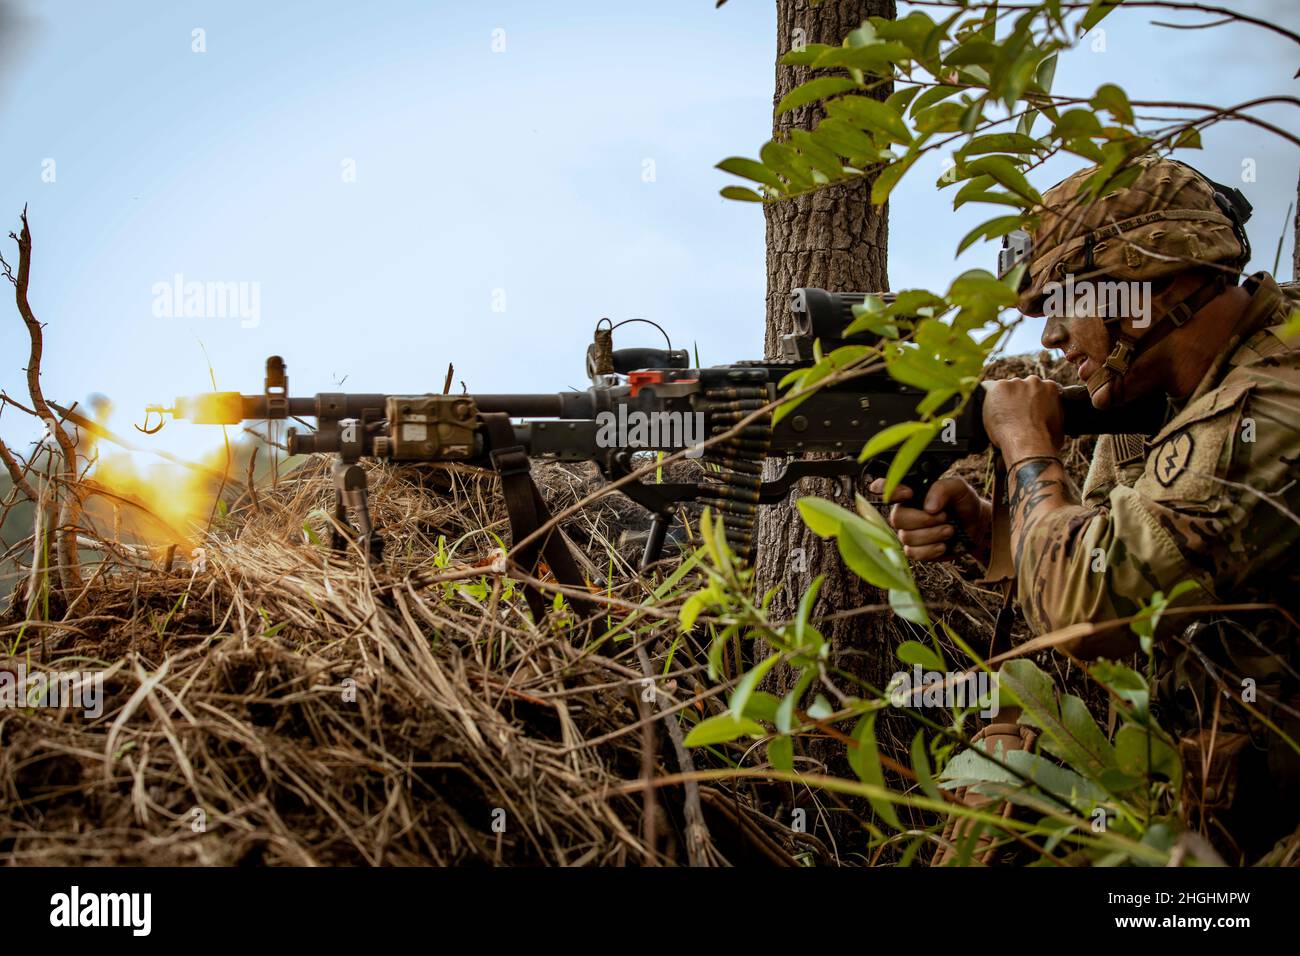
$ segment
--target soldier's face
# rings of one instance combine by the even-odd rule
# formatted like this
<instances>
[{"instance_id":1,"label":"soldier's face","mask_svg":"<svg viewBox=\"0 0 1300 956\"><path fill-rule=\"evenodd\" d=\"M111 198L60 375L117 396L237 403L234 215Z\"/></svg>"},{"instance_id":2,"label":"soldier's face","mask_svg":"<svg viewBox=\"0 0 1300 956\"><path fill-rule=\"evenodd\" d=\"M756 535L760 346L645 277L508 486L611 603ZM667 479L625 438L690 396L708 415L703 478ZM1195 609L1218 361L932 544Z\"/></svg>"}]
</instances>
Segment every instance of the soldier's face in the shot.
<instances>
[{"instance_id":1,"label":"soldier's face","mask_svg":"<svg viewBox=\"0 0 1300 956\"><path fill-rule=\"evenodd\" d=\"M1081 381L1086 382L1090 376L1103 366L1111 350L1110 335L1101 317L1093 315L1066 315L1048 315L1041 339L1044 348L1063 350L1065 359L1075 365ZM1093 403L1099 407L1106 407L1098 401L1109 389L1104 386L1093 398Z\"/></svg>"}]
</instances>

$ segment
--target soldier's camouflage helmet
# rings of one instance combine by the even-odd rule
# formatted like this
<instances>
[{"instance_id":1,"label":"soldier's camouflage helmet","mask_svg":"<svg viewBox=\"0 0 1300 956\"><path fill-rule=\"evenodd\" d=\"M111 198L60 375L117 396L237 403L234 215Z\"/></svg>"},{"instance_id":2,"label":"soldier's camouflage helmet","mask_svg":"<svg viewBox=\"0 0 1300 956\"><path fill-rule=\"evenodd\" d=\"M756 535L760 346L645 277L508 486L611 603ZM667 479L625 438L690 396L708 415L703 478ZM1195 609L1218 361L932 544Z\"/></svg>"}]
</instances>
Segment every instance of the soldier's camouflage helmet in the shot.
<instances>
[{"instance_id":1,"label":"soldier's camouflage helmet","mask_svg":"<svg viewBox=\"0 0 1300 956\"><path fill-rule=\"evenodd\" d=\"M1240 272L1251 256L1244 228L1252 207L1239 190L1213 182L1186 164L1150 154L1134 160L1140 171L1133 183L1089 202L1079 193L1096 166L1080 170L1047 191L1036 211L1041 221L1030 238L1022 232L1006 238L999 270L1004 275L1017 261L1028 260L1029 267L1019 291L1019 309L1027 315L1041 315L1046 285L1072 274L1076 280L1104 276L1112 280L1157 281L1202 264L1221 264Z\"/></svg>"}]
</instances>

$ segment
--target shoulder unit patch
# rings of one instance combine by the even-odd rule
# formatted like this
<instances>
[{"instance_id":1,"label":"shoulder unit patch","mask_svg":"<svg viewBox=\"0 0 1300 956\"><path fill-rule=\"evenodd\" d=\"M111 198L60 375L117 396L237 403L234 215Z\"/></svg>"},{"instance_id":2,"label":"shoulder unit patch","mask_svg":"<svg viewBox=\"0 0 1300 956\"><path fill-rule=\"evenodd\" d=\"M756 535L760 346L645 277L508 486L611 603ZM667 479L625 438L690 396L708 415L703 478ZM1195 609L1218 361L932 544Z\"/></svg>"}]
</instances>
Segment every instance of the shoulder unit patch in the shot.
<instances>
[{"instance_id":1,"label":"shoulder unit patch","mask_svg":"<svg viewBox=\"0 0 1300 956\"><path fill-rule=\"evenodd\" d=\"M1191 460L1195 445L1193 438L1189 431L1182 431L1163 442L1154 456L1155 476L1162 486L1169 488L1186 469Z\"/></svg>"}]
</instances>

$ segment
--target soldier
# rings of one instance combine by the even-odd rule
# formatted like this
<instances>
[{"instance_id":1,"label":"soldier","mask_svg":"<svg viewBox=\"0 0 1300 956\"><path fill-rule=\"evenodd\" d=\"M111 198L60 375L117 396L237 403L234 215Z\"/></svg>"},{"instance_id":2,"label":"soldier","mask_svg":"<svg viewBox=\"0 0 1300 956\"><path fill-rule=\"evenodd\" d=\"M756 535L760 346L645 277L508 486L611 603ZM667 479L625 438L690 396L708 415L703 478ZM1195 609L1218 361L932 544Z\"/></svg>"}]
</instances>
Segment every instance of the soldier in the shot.
<instances>
[{"instance_id":1,"label":"soldier","mask_svg":"<svg viewBox=\"0 0 1300 956\"><path fill-rule=\"evenodd\" d=\"M1098 408L1118 408L1154 393L1168 396L1170 416L1155 436L1101 436L1081 494L1074 490L1059 457L1063 439L1059 386L1036 376L990 383L984 401L984 424L1007 469L1012 558L1021 609L1036 634L1086 622L1100 627L1063 645L1077 656L1123 658L1138 652L1138 640L1126 625L1105 625L1133 614L1156 593L1190 582L1173 606L1205 609L1193 615L1170 610L1155 643L1158 718L1179 740L1186 774L1182 803L1190 825L1202 828L1230 861L1251 862L1297 825L1300 789L1300 655L1297 650L1300 565L1293 557L1300 530L1300 354L1281 329L1300 299L1260 271L1238 282L1250 254L1244 224L1251 208L1238 191L1215 183L1182 163L1147 155L1131 185L1089 202L1081 193L1093 169L1081 170L1045 193L1035 233L1007 244L1028 265L1018 304L1024 315L1046 317L1042 345L1065 351ZM986 549L994 506L961 478L937 481L922 504L901 488L889 518L912 560L943 560L958 525ZM1011 748L1026 745L1029 737L1004 715L983 734ZM1264 605L1264 611L1218 610L1238 604Z\"/></svg>"}]
</instances>

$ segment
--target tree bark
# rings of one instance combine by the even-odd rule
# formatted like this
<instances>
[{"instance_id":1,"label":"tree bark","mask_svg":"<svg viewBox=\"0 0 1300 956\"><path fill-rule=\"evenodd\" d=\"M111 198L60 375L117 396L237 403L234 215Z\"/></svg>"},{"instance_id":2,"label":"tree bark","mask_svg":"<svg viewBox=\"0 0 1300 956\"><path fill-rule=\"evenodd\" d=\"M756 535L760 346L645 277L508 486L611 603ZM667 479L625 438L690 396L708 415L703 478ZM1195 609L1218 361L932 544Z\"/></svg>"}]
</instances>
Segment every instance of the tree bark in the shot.
<instances>
[{"instance_id":1,"label":"tree bark","mask_svg":"<svg viewBox=\"0 0 1300 956\"><path fill-rule=\"evenodd\" d=\"M770 360L778 355L781 334L792 331L788 301L790 289L808 285L835 291L886 291L887 210L870 205L870 182L859 180L792 200L766 206L767 276L765 352ZM773 621L792 618L800 598L818 574L825 577L813 615L883 602L884 596L843 566L833 541L824 542L806 528L791 502L808 494L835 498L837 483L826 480L804 480L783 503L761 510L755 533L759 595L778 584L784 586L770 606ZM779 58L799 42L837 44L869 16L895 16L894 0L830 0L813 7L807 0L778 0L778 58L774 104L813 73L809 68L780 65ZM882 645L882 617L863 615L824 623L820 629L833 646L834 663L881 687L892 670L888 652L861 654L862 650ZM811 129L820 117L820 108L811 105L774 117L777 137L796 127ZM775 674L770 684L782 692L790 686L789 674ZM785 463L768 461L768 478L783 468ZM885 86L876 94L883 99L891 90ZM845 495L838 502L852 508Z\"/></svg>"}]
</instances>

